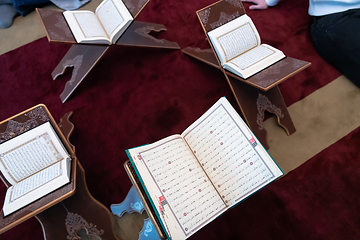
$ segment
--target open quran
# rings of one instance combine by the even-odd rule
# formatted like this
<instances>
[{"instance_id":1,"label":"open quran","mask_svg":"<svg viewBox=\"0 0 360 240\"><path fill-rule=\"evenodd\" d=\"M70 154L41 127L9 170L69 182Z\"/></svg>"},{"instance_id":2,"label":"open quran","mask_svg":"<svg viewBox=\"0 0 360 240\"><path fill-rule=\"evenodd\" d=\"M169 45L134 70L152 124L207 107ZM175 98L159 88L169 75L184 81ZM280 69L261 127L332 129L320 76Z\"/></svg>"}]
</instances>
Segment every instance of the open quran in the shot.
<instances>
[{"instance_id":1,"label":"open quran","mask_svg":"<svg viewBox=\"0 0 360 240\"><path fill-rule=\"evenodd\" d=\"M267 44L261 44L261 39L257 30L253 22L249 16L244 14L239 17L215 29L208 32L208 36L215 50L223 68L245 79L270 66L285 57L283 52Z\"/></svg>"},{"instance_id":2,"label":"open quran","mask_svg":"<svg viewBox=\"0 0 360 240\"><path fill-rule=\"evenodd\" d=\"M57 135L50 123L46 122L18 136L0 144L0 170L3 178L11 185L7 190L3 207L3 212L5 216L31 203L62 186L70 182L71 157Z\"/></svg>"},{"instance_id":3,"label":"open quran","mask_svg":"<svg viewBox=\"0 0 360 240\"><path fill-rule=\"evenodd\" d=\"M65 11L63 14L77 42L80 43L107 44L114 44L132 22L133 18L131 14L125 5L122 0L104 0L96 9L95 13L87 10L81 10Z\"/></svg>"},{"instance_id":4,"label":"open quran","mask_svg":"<svg viewBox=\"0 0 360 240\"><path fill-rule=\"evenodd\" d=\"M168 238L175 239L184 239L189 237L215 218L279 177L283 175L282 171L255 137L229 102L224 97L219 100L207 111L181 134L170 136L151 144L133 148L126 150L130 161L160 223Z\"/></svg>"}]
</instances>

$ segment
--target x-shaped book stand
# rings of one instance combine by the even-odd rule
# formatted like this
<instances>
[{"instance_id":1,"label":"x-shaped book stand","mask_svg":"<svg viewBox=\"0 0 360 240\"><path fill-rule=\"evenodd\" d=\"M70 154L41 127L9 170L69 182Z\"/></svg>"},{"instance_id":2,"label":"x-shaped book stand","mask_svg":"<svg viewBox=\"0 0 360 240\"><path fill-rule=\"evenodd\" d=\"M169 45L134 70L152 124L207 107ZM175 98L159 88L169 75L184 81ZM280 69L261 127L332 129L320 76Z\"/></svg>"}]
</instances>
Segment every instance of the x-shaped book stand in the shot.
<instances>
[{"instance_id":1,"label":"x-shaped book stand","mask_svg":"<svg viewBox=\"0 0 360 240\"><path fill-rule=\"evenodd\" d=\"M72 43L71 47L53 71L51 75L54 80L59 76L63 74L68 67L73 67L71 79L67 82L63 91L60 95L61 100L63 103L66 101L105 53L111 46L102 45L78 44L77 43L62 13L63 12L45 9L36 9L39 16L42 22L48 38L50 42L59 42ZM167 30L164 25L137 21L133 21L131 24L121 36L116 43L116 45L155 48L176 49L180 49L179 45L175 42L170 42L164 39L158 39L148 34L152 31L158 32ZM124 0L124 3L134 18L134 20L149 1L150 0Z\"/></svg>"},{"instance_id":2,"label":"x-shaped book stand","mask_svg":"<svg viewBox=\"0 0 360 240\"><path fill-rule=\"evenodd\" d=\"M211 49L202 49L188 47L182 50L186 54L222 71L236 99L245 120L248 125L266 149L269 149L266 139L267 134L263 124L265 110L276 115L278 120L278 124L283 127L289 136L296 131L278 86L279 84L295 74L303 70L311 65L311 63L296 59L287 57L279 61L267 68L259 72L247 79L244 79L226 70L222 67L211 42L209 41ZM196 12L199 19L206 36L208 32L244 14L245 10L242 4L241 0L222 0L221 0Z\"/></svg>"},{"instance_id":3,"label":"x-shaped book stand","mask_svg":"<svg viewBox=\"0 0 360 240\"><path fill-rule=\"evenodd\" d=\"M109 210L92 196L87 187L84 170L77 158L75 152L75 146L70 143L69 139L73 131L74 126L69 120L73 112L66 113L61 119L59 124L56 123L45 105L37 105L4 121L0 122L0 144L35 128L49 121L60 140L71 156L72 161L70 182L48 194L12 213L6 216L0 210L0 234L5 232L33 217L37 218L42 227L45 240L80 239L91 236L96 239L119 240L115 234L112 223L112 216ZM8 188L11 185L0 172L0 177Z\"/></svg>"}]
</instances>

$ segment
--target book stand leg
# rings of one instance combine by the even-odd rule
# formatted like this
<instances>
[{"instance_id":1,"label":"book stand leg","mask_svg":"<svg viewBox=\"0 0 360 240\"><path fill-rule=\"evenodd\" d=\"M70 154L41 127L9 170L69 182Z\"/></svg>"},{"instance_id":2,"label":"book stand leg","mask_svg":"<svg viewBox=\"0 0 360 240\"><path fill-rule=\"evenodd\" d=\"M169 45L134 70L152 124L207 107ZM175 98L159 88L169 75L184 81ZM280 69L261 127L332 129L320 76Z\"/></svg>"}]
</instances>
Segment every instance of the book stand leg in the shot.
<instances>
[{"instance_id":1,"label":"book stand leg","mask_svg":"<svg viewBox=\"0 0 360 240\"><path fill-rule=\"evenodd\" d=\"M73 67L73 70L71 78L66 84L64 89L60 96L62 103L66 101L79 85L85 78L110 47L109 46L95 45L87 45L73 44L69 50L62 59L53 71L51 75L54 80L59 76L63 74L68 67ZM152 30L157 32L166 30L165 26L161 24L157 24L135 21L134 21L119 39L116 45L125 46L143 47L154 48L176 49L180 48L178 44L174 42L170 42L164 39L157 39L149 34Z\"/></svg>"},{"instance_id":2,"label":"book stand leg","mask_svg":"<svg viewBox=\"0 0 360 240\"><path fill-rule=\"evenodd\" d=\"M228 82L237 101L242 113L245 120L250 128L266 149L269 149L269 145L268 145L266 140L267 132L263 125L265 110L276 115L279 125L284 128L287 134L290 135L296 131L295 127L292 121L278 86L276 86L267 91L263 91L249 85L231 77L228 77Z\"/></svg>"},{"instance_id":3,"label":"book stand leg","mask_svg":"<svg viewBox=\"0 0 360 240\"><path fill-rule=\"evenodd\" d=\"M45 240L82 239L82 237L89 236L97 237L100 239L117 240L117 239L112 228L112 223L110 211L92 197L87 188L85 180L85 174L83 168L78 161L77 173L76 193L70 197L58 204L37 215L36 217L42 226L44 233Z\"/></svg>"},{"instance_id":4,"label":"book stand leg","mask_svg":"<svg viewBox=\"0 0 360 240\"><path fill-rule=\"evenodd\" d=\"M138 21L134 21L124 33L117 42L116 45L127 46L141 47L150 48L173 49L180 49L179 45L175 42L171 42L167 40L163 39L158 39L154 37L149 34L151 31L158 32L167 30L165 26L161 24L158 24Z\"/></svg>"},{"instance_id":5,"label":"book stand leg","mask_svg":"<svg viewBox=\"0 0 360 240\"><path fill-rule=\"evenodd\" d=\"M73 67L72 75L70 80L66 83L63 91L60 95L60 98L63 104L70 96L84 79L100 59L109 48L108 46L84 45L73 44L66 54L53 71L51 75L54 81L58 76L63 75L67 68Z\"/></svg>"},{"instance_id":6,"label":"book stand leg","mask_svg":"<svg viewBox=\"0 0 360 240\"><path fill-rule=\"evenodd\" d=\"M44 233L45 240L68 239L74 240L79 239L87 239L86 236L91 236L96 237L99 239L118 240L112 228L112 220L110 211L106 208L94 198L92 196L88 190L86 183L84 170L79 162L77 162L76 183L76 190L75 194L50 208L35 216L42 226ZM69 139L72 132L73 132L74 126L69 120L69 119L73 112L69 112L62 117L58 125L68 141L70 143ZM70 144L74 151L75 151L74 145Z\"/></svg>"}]
</instances>

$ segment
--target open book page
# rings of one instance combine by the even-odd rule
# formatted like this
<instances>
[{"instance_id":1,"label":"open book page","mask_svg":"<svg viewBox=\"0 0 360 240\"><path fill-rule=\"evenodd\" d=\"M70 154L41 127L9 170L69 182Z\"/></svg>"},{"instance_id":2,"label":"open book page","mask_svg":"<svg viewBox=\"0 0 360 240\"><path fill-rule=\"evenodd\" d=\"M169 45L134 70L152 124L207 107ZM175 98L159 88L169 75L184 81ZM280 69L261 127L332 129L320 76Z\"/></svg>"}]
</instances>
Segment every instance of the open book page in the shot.
<instances>
[{"instance_id":1,"label":"open book page","mask_svg":"<svg viewBox=\"0 0 360 240\"><path fill-rule=\"evenodd\" d=\"M145 186L154 205L153 207L158 211L167 231L172 239L183 239L188 237L226 210L226 206L218 194L188 147L184 142L180 135L173 135L152 144L139 147L128 150L129 155Z\"/></svg>"},{"instance_id":2,"label":"open book page","mask_svg":"<svg viewBox=\"0 0 360 240\"><path fill-rule=\"evenodd\" d=\"M228 70L244 78L247 78L252 75L271 65L280 60L286 56L281 51L266 44L261 45L252 49L224 64L223 67Z\"/></svg>"},{"instance_id":3,"label":"open book page","mask_svg":"<svg viewBox=\"0 0 360 240\"><path fill-rule=\"evenodd\" d=\"M126 27L130 24L133 19L132 15L130 13L126 7L122 0L104 0L97 8L95 12L104 28L107 34L114 44L117 40L126 29Z\"/></svg>"},{"instance_id":4,"label":"open book page","mask_svg":"<svg viewBox=\"0 0 360 240\"><path fill-rule=\"evenodd\" d=\"M4 214L7 215L21 208L42 197L69 182L70 182L70 175L71 161L69 157L48 167L39 172L36 173L9 188L6 193L3 209Z\"/></svg>"},{"instance_id":5,"label":"open book page","mask_svg":"<svg viewBox=\"0 0 360 240\"><path fill-rule=\"evenodd\" d=\"M213 45L215 49L220 60L221 64L223 64L240 55L260 45L261 43L260 37L250 17L245 14L209 32L208 33L209 38Z\"/></svg>"},{"instance_id":6,"label":"open book page","mask_svg":"<svg viewBox=\"0 0 360 240\"><path fill-rule=\"evenodd\" d=\"M107 35L98 18L93 12L85 10L81 10L77 11L68 11L62 12L75 38L78 43L98 43L109 44L110 42L109 36Z\"/></svg>"},{"instance_id":7,"label":"open book page","mask_svg":"<svg viewBox=\"0 0 360 240\"><path fill-rule=\"evenodd\" d=\"M233 59L229 62L226 64L231 64L235 65L238 69L244 70L250 67L273 54L277 52L271 47L267 45L263 44L250 50L244 53Z\"/></svg>"},{"instance_id":8,"label":"open book page","mask_svg":"<svg viewBox=\"0 0 360 240\"><path fill-rule=\"evenodd\" d=\"M232 206L250 195L265 185L276 179L283 174L271 157L261 145L253 136L251 132L243 121L227 100L223 97L214 105L200 118L184 131L182 135L193 151L198 160L225 202L228 206Z\"/></svg>"},{"instance_id":9,"label":"open book page","mask_svg":"<svg viewBox=\"0 0 360 240\"><path fill-rule=\"evenodd\" d=\"M54 130L49 122L43 124L12 139L1 144L0 145L0 170L8 182L13 185L41 170L46 167L69 157L69 155L61 142L58 138Z\"/></svg>"}]
</instances>

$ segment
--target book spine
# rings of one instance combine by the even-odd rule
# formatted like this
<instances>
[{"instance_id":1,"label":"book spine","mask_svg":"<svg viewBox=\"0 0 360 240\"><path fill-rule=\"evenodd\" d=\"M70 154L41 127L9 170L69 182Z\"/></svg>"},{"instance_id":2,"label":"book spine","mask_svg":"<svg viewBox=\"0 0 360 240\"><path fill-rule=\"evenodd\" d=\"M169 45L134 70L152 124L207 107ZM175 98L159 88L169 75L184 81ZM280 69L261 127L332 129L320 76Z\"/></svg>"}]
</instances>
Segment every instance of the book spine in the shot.
<instances>
[{"instance_id":1,"label":"book spine","mask_svg":"<svg viewBox=\"0 0 360 240\"><path fill-rule=\"evenodd\" d=\"M126 153L129 159L140 182L146 194L148 199L151 204L157 217L161 225L161 226L164 230L166 229L165 233L168 240L172 238L170 237L166 227L161 219L160 215L157 209L155 204L151 198L149 192L148 192L143 180L142 179L140 173L139 173L135 164L132 159L131 155L128 150L125 150Z\"/></svg>"}]
</instances>

